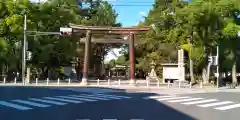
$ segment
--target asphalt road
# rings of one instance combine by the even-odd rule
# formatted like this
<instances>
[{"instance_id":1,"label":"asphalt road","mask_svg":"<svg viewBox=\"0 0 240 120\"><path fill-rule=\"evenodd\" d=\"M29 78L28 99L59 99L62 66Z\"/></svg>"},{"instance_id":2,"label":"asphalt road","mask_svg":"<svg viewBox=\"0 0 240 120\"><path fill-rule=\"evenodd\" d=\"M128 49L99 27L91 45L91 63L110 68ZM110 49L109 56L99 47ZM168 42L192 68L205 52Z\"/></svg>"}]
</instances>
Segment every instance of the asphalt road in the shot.
<instances>
[{"instance_id":1,"label":"asphalt road","mask_svg":"<svg viewBox=\"0 0 240 120\"><path fill-rule=\"evenodd\" d=\"M178 99L174 96L167 96L168 100L164 99L163 95L159 95L147 93L128 93L122 90L111 92L98 92L103 89L95 88L91 88L99 93L87 91L80 87L83 90L60 89L43 87L0 87L0 120L79 120L83 119L96 120L110 119L123 120L144 120L197 120L224 120L228 119L235 120L239 120L237 115L240 111L240 106L235 108L224 110L213 109L217 106L207 107L200 107L193 103L188 105L178 102L168 102L172 100L184 100L184 97L189 97L192 99L202 98L202 100L217 99L218 101L213 101L214 103L228 101L232 101L234 105L240 103L240 93L214 93L194 94L182 95ZM155 98L148 98L155 95ZM229 104L225 104L226 107Z\"/></svg>"}]
</instances>

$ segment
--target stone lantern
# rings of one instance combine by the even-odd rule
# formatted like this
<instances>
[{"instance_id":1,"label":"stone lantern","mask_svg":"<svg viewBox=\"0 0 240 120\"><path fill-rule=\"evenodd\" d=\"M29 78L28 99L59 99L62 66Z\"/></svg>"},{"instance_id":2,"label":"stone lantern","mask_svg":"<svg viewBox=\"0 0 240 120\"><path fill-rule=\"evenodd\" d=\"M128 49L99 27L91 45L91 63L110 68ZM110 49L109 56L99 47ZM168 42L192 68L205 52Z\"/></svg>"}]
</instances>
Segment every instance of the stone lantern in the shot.
<instances>
[{"instance_id":1,"label":"stone lantern","mask_svg":"<svg viewBox=\"0 0 240 120\"><path fill-rule=\"evenodd\" d=\"M158 77L155 71L155 68L156 64L153 60L150 64L151 66L151 71L147 77L146 79L149 80L158 80Z\"/></svg>"}]
</instances>

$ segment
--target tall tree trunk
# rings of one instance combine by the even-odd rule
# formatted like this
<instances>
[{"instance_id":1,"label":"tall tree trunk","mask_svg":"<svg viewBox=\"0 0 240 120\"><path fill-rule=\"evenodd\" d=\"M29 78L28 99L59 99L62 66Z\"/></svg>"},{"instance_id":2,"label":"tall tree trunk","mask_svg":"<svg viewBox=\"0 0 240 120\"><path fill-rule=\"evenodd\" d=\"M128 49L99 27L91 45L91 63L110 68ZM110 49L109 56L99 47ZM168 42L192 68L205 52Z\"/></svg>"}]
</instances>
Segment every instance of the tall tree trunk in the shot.
<instances>
[{"instance_id":1,"label":"tall tree trunk","mask_svg":"<svg viewBox=\"0 0 240 120\"><path fill-rule=\"evenodd\" d=\"M208 84L209 82L210 71L211 63L208 62L208 57L209 53L206 47L206 44L204 47L204 56L205 54L204 61L204 66L202 70L202 74L203 82L204 84Z\"/></svg>"},{"instance_id":2,"label":"tall tree trunk","mask_svg":"<svg viewBox=\"0 0 240 120\"><path fill-rule=\"evenodd\" d=\"M235 59L232 67L232 83L234 86L238 84L237 77L236 75L237 71L236 65L237 63L237 59Z\"/></svg>"},{"instance_id":3,"label":"tall tree trunk","mask_svg":"<svg viewBox=\"0 0 240 120\"><path fill-rule=\"evenodd\" d=\"M189 65L190 73L190 78L192 83L194 83L195 82L194 77L194 71L193 66L194 68L193 63L193 59L192 61L191 56L189 60L190 62L190 67ZM191 54L191 49L190 52Z\"/></svg>"}]
</instances>

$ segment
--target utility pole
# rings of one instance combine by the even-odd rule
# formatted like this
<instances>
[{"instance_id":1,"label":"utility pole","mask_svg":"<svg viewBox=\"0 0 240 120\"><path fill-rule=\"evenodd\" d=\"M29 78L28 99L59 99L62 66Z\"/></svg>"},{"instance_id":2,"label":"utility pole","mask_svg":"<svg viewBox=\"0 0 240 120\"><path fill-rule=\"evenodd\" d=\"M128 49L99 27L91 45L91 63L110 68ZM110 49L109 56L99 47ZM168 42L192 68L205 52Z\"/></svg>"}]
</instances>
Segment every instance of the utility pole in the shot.
<instances>
[{"instance_id":1,"label":"utility pole","mask_svg":"<svg viewBox=\"0 0 240 120\"><path fill-rule=\"evenodd\" d=\"M216 59L216 63L217 67L216 65L217 69L217 73L216 77L217 81L217 90L219 87L219 46L217 46L217 52Z\"/></svg>"},{"instance_id":2,"label":"utility pole","mask_svg":"<svg viewBox=\"0 0 240 120\"><path fill-rule=\"evenodd\" d=\"M24 39L22 43L22 77L23 85L25 85L25 75L26 61L25 56L26 58L26 48L27 34L27 17L25 13L24 18Z\"/></svg>"}]
</instances>

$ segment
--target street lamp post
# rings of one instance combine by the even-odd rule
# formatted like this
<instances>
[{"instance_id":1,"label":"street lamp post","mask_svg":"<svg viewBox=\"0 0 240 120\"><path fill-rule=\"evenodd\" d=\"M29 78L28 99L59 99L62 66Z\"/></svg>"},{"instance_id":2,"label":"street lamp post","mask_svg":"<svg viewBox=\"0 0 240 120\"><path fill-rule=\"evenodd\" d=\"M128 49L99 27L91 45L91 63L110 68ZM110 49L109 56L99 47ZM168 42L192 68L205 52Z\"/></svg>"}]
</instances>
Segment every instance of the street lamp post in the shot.
<instances>
[{"instance_id":1,"label":"street lamp post","mask_svg":"<svg viewBox=\"0 0 240 120\"><path fill-rule=\"evenodd\" d=\"M27 34L27 17L25 13L24 18L24 39L22 43L23 43L22 46L22 80L24 86L25 84L25 75L26 61L25 56L26 58L26 48Z\"/></svg>"},{"instance_id":2,"label":"street lamp post","mask_svg":"<svg viewBox=\"0 0 240 120\"><path fill-rule=\"evenodd\" d=\"M219 87L219 46L217 46L217 53L216 58L216 62L217 72L216 70L217 74L216 76L217 82L217 90Z\"/></svg>"}]
</instances>

